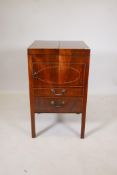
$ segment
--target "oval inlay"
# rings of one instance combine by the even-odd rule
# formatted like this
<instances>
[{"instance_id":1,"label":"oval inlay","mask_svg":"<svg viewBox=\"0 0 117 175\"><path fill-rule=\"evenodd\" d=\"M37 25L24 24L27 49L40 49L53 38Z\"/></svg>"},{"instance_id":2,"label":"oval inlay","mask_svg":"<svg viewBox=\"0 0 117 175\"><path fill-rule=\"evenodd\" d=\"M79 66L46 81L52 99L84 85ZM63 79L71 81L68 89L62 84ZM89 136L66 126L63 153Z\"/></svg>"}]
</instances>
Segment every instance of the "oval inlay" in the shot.
<instances>
[{"instance_id":1,"label":"oval inlay","mask_svg":"<svg viewBox=\"0 0 117 175\"><path fill-rule=\"evenodd\" d=\"M48 66L44 68L43 68L36 73L38 73L38 77L37 79L43 82L50 84L66 84L78 81L80 77L80 70L79 70L75 68L70 65L64 65L66 64L62 65L62 63L60 66L60 64L57 66L58 65L54 66ZM55 77L53 76L56 75ZM56 76L56 80L55 78Z\"/></svg>"}]
</instances>

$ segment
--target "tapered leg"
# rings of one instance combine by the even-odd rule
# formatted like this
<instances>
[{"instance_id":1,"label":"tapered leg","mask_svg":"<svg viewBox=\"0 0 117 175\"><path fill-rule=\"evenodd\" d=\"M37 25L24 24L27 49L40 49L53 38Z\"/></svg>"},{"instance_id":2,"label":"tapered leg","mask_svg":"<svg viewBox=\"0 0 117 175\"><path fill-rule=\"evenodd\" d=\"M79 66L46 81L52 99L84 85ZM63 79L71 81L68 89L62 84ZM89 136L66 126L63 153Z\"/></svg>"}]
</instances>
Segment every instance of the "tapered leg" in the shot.
<instances>
[{"instance_id":1,"label":"tapered leg","mask_svg":"<svg viewBox=\"0 0 117 175\"><path fill-rule=\"evenodd\" d=\"M85 128L86 116L86 112L85 110L82 114L81 125L81 138L84 138L85 134Z\"/></svg>"},{"instance_id":2,"label":"tapered leg","mask_svg":"<svg viewBox=\"0 0 117 175\"><path fill-rule=\"evenodd\" d=\"M31 126L32 138L35 138L36 134L35 133L35 113L32 113L31 116Z\"/></svg>"}]
</instances>

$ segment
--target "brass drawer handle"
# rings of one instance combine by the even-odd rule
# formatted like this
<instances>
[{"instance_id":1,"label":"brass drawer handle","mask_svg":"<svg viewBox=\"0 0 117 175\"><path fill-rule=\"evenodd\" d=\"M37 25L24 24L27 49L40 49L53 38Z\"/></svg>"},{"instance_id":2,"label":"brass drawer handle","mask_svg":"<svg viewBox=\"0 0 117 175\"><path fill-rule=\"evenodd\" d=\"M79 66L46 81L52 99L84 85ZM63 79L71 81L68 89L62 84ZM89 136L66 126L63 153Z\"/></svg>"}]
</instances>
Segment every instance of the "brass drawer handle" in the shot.
<instances>
[{"instance_id":1,"label":"brass drawer handle","mask_svg":"<svg viewBox=\"0 0 117 175\"><path fill-rule=\"evenodd\" d=\"M56 107L56 108L61 107L66 103L64 101L62 101L61 104L57 104L53 99L50 103L52 105Z\"/></svg>"},{"instance_id":2,"label":"brass drawer handle","mask_svg":"<svg viewBox=\"0 0 117 175\"><path fill-rule=\"evenodd\" d=\"M56 90L55 89L51 89L51 92L56 96L60 96L64 94L66 90L64 89L61 90L61 93L56 93Z\"/></svg>"}]
</instances>

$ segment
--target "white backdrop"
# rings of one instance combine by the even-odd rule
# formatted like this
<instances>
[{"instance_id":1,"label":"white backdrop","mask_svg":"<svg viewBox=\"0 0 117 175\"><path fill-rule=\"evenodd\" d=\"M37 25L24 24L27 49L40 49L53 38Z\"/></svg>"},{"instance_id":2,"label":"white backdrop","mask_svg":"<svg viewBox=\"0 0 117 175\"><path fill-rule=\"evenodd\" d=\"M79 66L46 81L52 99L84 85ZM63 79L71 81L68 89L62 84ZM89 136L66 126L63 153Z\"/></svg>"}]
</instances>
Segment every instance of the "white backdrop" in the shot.
<instances>
[{"instance_id":1,"label":"white backdrop","mask_svg":"<svg viewBox=\"0 0 117 175\"><path fill-rule=\"evenodd\" d=\"M102 93L111 94L117 93L117 0L19 0L0 0L0 92L28 92L28 84L27 61L27 47L35 40L84 40L90 47L92 51L91 58L90 72L89 87L89 94L98 94Z\"/></svg>"}]
</instances>

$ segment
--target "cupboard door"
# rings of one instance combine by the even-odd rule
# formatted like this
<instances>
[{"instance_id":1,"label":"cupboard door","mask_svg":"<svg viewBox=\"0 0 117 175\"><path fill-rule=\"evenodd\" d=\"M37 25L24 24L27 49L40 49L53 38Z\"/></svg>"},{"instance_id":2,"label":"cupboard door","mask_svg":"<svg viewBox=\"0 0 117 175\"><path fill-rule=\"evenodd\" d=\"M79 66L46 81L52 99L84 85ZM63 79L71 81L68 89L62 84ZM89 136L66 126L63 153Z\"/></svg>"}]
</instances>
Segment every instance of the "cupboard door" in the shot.
<instances>
[{"instance_id":1,"label":"cupboard door","mask_svg":"<svg viewBox=\"0 0 117 175\"><path fill-rule=\"evenodd\" d=\"M84 63L67 63L63 62L57 63L52 63L46 62L48 63L42 62L33 62L33 71L32 75L33 81L33 87L56 87L54 86L60 87L64 86L64 87L68 86L69 87L82 87L84 86L84 82L85 72L86 64Z\"/></svg>"}]
</instances>

